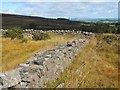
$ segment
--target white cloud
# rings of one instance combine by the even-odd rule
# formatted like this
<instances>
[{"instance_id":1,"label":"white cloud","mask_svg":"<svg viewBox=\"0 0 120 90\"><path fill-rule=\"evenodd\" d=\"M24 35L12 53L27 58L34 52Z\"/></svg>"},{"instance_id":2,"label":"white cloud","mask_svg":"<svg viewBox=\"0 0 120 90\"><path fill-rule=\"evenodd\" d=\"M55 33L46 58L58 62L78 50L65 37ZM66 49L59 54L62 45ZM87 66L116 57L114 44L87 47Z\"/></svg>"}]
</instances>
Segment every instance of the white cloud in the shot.
<instances>
[{"instance_id":1,"label":"white cloud","mask_svg":"<svg viewBox=\"0 0 120 90\"><path fill-rule=\"evenodd\" d=\"M29 3L31 2L24 2L20 4L22 5L21 6L12 8L11 10L11 8L6 6L3 10L4 10L4 12L16 13L26 15L38 16L43 17L68 17L72 18L70 17L77 18L75 17L80 18L93 18L106 17L110 18L108 17L115 17L116 19L118 11L117 10L118 7L116 3L114 2L115 3L102 2L104 3L98 2L93 3L95 2L90 3L92 2L85 2L75 3L77 2L70 3L66 2L62 3L55 2L53 3L39 2L40 3L33 2ZM12 6L19 4L20 3L12 3ZM5 10L5 8L9 9L9 11L7 10ZM9 6L9 3L8 4Z\"/></svg>"},{"instance_id":2,"label":"white cloud","mask_svg":"<svg viewBox=\"0 0 120 90\"><path fill-rule=\"evenodd\" d=\"M112 10L108 10L108 13L112 13Z\"/></svg>"}]
</instances>

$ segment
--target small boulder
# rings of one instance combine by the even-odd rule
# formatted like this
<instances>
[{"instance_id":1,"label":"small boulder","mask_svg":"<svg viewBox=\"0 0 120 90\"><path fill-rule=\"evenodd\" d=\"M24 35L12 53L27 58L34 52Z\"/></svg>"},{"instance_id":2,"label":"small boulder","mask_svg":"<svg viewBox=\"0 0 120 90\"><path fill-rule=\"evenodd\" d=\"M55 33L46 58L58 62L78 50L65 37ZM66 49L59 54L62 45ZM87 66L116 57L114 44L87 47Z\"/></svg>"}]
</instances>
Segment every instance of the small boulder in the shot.
<instances>
[{"instance_id":1,"label":"small boulder","mask_svg":"<svg viewBox=\"0 0 120 90\"><path fill-rule=\"evenodd\" d=\"M29 67L29 64L19 64L19 67Z\"/></svg>"},{"instance_id":2,"label":"small boulder","mask_svg":"<svg viewBox=\"0 0 120 90\"><path fill-rule=\"evenodd\" d=\"M67 47L72 47L73 46L71 42L67 42L67 46L66 44Z\"/></svg>"},{"instance_id":3,"label":"small boulder","mask_svg":"<svg viewBox=\"0 0 120 90\"><path fill-rule=\"evenodd\" d=\"M18 84L21 80L21 78L19 74L19 68L17 68L17 69L9 71L8 71L1 73L0 74L0 83L1 83L3 88L8 87L12 87Z\"/></svg>"},{"instance_id":4,"label":"small boulder","mask_svg":"<svg viewBox=\"0 0 120 90\"><path fill-rule=\"evenodd\" d=\"M64 87L64 83L62 83L60 84L55 88L63 88Z\"/></svg>"}]
</instances>

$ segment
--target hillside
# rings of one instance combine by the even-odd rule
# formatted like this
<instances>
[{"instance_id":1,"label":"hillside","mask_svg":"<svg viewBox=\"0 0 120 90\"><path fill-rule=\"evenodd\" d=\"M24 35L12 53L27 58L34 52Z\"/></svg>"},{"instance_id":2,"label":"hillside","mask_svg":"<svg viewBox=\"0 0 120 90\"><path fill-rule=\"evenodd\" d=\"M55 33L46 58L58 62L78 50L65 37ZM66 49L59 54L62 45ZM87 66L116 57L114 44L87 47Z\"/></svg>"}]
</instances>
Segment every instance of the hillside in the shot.
<instances>
[{"instance_id":1,"label":"hillside","mask_svg":"<svg viewBox=\"0 0 120 90\"><path fill-rule=\"evenodd\" d=\"M77 21L70 21L66 19L59 18L57 19L53 19L40 17L26 16L21 15L7 14L2 14L2 28L5 29L16 26L20 26L26 28L30 28L31 25L37 29L37 28L42 29L71 29L71 28L75 29L79 29L81 25L81 23Z\"/></svg>"},{"instance_id":2,"label":"hillside","mask_svg":"<svg viewBox=\"0 0 120 90\"><path fill-rule=\"evenodd\" d=\"M95 22L97 23L93 22L95 23L91 22L86 22L74 21L68 20L70 19L60 18L55 19L49 18L38 17L28 16L18 15L10 14L0 14L1 15L2 15L2 28L4 29L8 29L12 27L18 26L23 28L24 29L29 29L44 30L60 30L58 29L62 30L60 29L65 30L74 30L72 29L76 30L87 31L98 33L120 33L119 29L116 28L119 28L119 24L117 23L103 23Z\"/></svg>"}]
</instances>

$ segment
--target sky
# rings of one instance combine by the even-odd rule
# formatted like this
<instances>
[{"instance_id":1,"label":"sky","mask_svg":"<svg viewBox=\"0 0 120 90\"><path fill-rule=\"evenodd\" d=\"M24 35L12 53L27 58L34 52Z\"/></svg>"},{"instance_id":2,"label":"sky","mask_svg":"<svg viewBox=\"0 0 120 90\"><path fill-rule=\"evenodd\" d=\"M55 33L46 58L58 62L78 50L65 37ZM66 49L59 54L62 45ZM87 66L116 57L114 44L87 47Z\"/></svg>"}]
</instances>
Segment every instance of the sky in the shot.
<instances>
[{"instance_id":1,"label":"sky","mask_svg":"<svg viewBox=\"0 0 120 90\"><path fill-rule=\"evenodd\" d=\"M13 0L4 0L6 1L2 1L2 7L0 9L0 13L17 14L31 16L35 16L51 18L118 18L118 0L83 0L69 0L59 1L51 0L53 1L47 0L40 0L42 1L36 0L29 0L24 1L20 0L17 1Z\"/></svg>"}]
</instances>

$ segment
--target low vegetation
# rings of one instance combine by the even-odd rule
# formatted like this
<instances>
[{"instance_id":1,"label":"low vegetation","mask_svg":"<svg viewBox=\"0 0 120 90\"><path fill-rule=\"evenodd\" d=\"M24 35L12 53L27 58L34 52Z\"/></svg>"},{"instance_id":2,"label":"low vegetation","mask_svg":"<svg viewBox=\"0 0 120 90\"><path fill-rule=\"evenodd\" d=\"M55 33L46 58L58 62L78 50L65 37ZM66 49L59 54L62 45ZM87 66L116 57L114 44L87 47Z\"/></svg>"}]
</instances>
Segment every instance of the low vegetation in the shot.
<instances>
[{"instance_id":1,"label":"low vegetation","mask_svg":"<svg viewBox=\"0 0 120 90\"><path fill-rule=\"evenodd\" d=\"M7 31L3 33L3 37L6 38L11 38L11 40L16 39L14 38L18 39L21 39L21 42L27 42L27 39L25 38L24 37L23 29L19 27L14 27L12 28ZM32 38L32 39L37 41L38 40L43 40L50 39L50 37L48 33L33 33Z\"/></svg>"},{"instance_id":2,"label":"low vegetation","mask_svg":"<svg viewBox=\"0 0 120 90\"><path fill-rule=\"evenodd\" d=\"M64 88L118 88L118 74L119 76L118 69L118 57L120 50L118 50L118 45L119 47L118 41L119 40L115 39L119 37L117 35L109 34L98 34L97 33L96 38L92 39L91 40L86 46L82 48L81 52L76 56L70 66L67 68L65 70L58 79L52 82L48 82L47 85L48 88L55 88L62 83L64 83ZM111 42L108 43L109 39Z\"/></svg>"},{"instance_id":3,"label":"low vegetation","mask_svg":"<svg viewBox=\"0 0 120 90\"><path fill-rule=\"evenodd\" d=\"M22 39L23 37L23 30L19 27L14 27L10 29L4 33L3 32L3 37L10 38L12 39L10 40L17 38L18 39Z\"/></svg>"},{"instance_id":4,"label":"low vegetation","mask_svg":"<svg viewBox=\"0 0 120 90\"><path fill-rule=\"evenodd\" d=\"M36 51L41 50L45 50L53 47L57 45L62 44L68 41L73 40L77 38L77 36L69 35L59 35L51 33L48 33L48 35L52 38L50 39L44 40L40 40L36 41L32 39L32 36L24 36L24 38L19 40L19 39L10 40L12 39L10 38L3 38L5 37L0 38L1 41L2 39L2 62L0 59L0 61L2 65L1 66L1 71L5 71L13 69L17 67L19 65L17 64L24 63L25 63L27 59L34 55Z\"/></svg>"},{"instance_id":5,"label":"low vegetation","mask_svg":"<svg viewBox=\"0 0 120 90\"><path fill-rule=\"evenodd\" d=\"M27 43L28 42L28 38L25 38L25 37L21 39L20 43Z\"/></svg>"},{"instance_id":6,"label":"low vegetation","mask_svg":"<svg viewBox=\"0 0 120 90\"><path fill-rule=\"evenodd\" d=\"M34 33L32 37L33 40L43 40L50 39L50 38L49 34L45 33Z\"/></svg>"}]
</instances>

